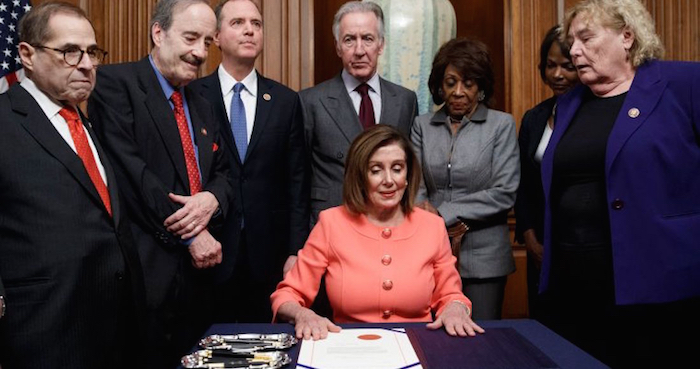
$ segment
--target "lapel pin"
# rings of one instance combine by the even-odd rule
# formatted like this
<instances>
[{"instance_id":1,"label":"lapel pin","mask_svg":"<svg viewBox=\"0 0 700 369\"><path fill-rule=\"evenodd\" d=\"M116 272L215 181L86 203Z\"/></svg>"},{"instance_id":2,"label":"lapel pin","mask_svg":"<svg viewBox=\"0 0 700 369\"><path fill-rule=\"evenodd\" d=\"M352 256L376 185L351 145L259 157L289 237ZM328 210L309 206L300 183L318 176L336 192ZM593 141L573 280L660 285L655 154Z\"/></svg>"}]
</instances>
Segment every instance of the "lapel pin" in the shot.
<instances>
[{"instance_id":1,"label":"lapel pin","mask_svg":"<svg viewBox=\"0 0 700 369\"><path fill-rule=\"evenodd\" d=\"M201 128L201 131L202 135L207 136L207 132L206 128Z\"/></svg>"},{"instance_id":2,"label":"lapel pin","mask_svg":"<svg viewBox=\"0 0 700 369\"><path fill-rule=\"evenodd\" d=\"M271 99L271 95L267 93L263 94L263 99L266 101L270 101Z\"/></svg>"},{"instance_id":3,"label":"lapel pin","mask_svg":"<svg viewBox=\"0 0 700 369\"><path fill-rule=\"evenodd\" d=\"M635 108L630 108L628 112L628 116L632 118L637 118L640 114L640 113L639 109Z\"/></svg>"}]
</instances>

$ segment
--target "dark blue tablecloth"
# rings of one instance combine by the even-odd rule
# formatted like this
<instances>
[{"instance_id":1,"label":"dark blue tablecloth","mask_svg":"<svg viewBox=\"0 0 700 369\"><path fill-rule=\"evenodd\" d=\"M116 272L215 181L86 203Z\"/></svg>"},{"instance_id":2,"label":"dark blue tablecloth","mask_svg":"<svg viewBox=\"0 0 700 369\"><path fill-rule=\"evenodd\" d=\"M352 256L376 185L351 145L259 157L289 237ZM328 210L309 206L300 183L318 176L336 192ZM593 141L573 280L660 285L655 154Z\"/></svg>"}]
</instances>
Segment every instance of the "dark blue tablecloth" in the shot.
<instances>
[{"instance_id":1,"label":"dark blue tablecloth","mask_svg":"<svg viewBox=\"0 0 700 369\"><path fill-rule=\"evenodd\" d=\"M606 366L534 320L477 321L486 330L486 334L464 338L448 336L443 330L435 331L428 330L423 323L371 324L345 324L340 326L347 328L364 328L371 327L394 328L398 327L406 329L424 368L437 369L464 368L515 368L519 369L536 368L578 368L585 369L606 368ZM293 333L293 326L289 324L215 324L205 334L258 333ZM300 343L288 351L293 360L289 368L295 367L300 348Z\"/></svg>"}]
</instances>

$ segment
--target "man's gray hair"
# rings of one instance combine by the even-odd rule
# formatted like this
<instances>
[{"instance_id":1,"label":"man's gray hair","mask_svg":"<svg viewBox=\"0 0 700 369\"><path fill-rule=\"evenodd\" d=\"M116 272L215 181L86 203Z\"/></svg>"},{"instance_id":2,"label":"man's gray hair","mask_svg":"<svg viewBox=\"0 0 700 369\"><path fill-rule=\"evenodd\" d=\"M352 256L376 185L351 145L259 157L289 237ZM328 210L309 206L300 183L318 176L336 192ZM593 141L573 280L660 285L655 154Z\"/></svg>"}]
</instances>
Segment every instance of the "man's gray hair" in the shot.
<instances>
[{"instance_id":1,"label":"man's gray hair","mask_svg":"<svg viewBox=\"0 0 700 369\"><path fill-rule=\"evenodd\" d=\"M159 0L155 6L149 24L149 34L151 38L151 44L154 44L151 32L155 23L158 23L161 28L165 31L169 30L172 25L174 15L176 8L186 8L192 5L200 3L210 6L209 2L206 0Z\"/></svg>"},{"instance_id":2,"label":"man's gray hair","mask_svg":"<svg viewBox=\"0 0 700 369\"><path fill-rule=\"evenodd\" d=\"M340 22L344 16L350 13L359 13L370 12L374 14L378 21L378 28L377 32L380 40L383 40L385 32L383 11L379 5L370 1L365 2L359 1L351 1L343 4L335 14L332 29L336 42L340 42Z\"/></svg>"}]
</instances>

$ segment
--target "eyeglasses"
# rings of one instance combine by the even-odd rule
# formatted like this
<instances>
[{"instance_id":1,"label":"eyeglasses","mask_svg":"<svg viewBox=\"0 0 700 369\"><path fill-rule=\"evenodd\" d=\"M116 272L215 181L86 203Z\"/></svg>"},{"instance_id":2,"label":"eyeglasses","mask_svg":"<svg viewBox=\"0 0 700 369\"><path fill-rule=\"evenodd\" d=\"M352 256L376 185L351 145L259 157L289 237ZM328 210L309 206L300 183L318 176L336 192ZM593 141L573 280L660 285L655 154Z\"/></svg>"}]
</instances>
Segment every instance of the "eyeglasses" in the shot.
<instances>
[{"instance_id":1,"label":"eyeglasses","mask_svg":"<svg viewBox=\"0 0 700 369\"><path fill-rule=\"evenodd\" d=\"M82 59L84 54L88 53L87 54L92 64L97 65L101 64L104 60L108 53L106 51L96 47L87 50L83 50L79 48L75 47L69 47L65 49L58 49L49 47L42 45L32 45L33 47L38 48L52 50L63 54L64 61L70 66L77 66Z\"/></svg>"}]
</instances>

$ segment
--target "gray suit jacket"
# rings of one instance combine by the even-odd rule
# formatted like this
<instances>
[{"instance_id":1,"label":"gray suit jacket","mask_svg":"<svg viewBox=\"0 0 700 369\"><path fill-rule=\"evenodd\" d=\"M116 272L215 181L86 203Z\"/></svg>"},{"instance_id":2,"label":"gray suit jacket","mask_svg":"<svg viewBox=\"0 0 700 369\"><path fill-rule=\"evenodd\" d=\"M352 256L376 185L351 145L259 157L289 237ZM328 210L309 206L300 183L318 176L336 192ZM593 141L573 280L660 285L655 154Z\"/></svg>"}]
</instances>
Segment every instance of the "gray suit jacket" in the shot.
<instances>
[{"instance_id":1,"label":"gray suit jacket","mask_svg":"<svg viewBox=\"0 0 700 369\"><path fill-rule=\"evenodd\" d=\"M318 218L318 213L322 210L342 204L342 190L344 171L344 161L351 143L362 131L362 126L339 73L337 76L320 84L300 92L303 108L307 147L309 148L312 171L311 190L312 225ZM379 123L394 126L408 137L411 125L417 114L417 99L414 92L380 78L382 109Z\"/></svg>"},{"instance_id":2,"label":"gray suit jacket","mask_svg":"<svg viewBox=\"0 0 700 369\"><path fill-rule=\"evenodd\" d=\"M424 179L417 197L417 202L428 200L436 207L448 226L460 219L466 221L486 221L505 216L514 204L520 177L519 156L514 119L511 115L480 105L469 120L465 118L456 136L452 136L444 107L434 114L430 113L417 117L412 127L411 138L422 167ZM515 270L507 224L503 223L474 231L468 231L462 241L460 260L460 273L463 278L487 278L505 276Z\"/></svg>"}]
</instances>

